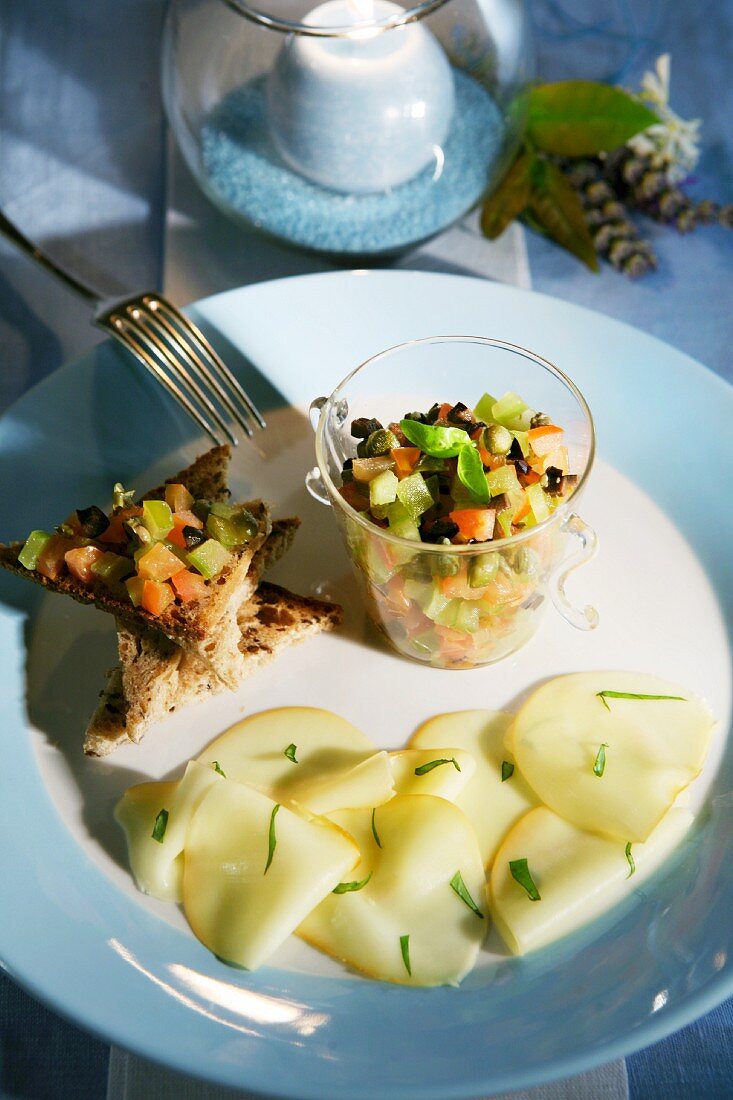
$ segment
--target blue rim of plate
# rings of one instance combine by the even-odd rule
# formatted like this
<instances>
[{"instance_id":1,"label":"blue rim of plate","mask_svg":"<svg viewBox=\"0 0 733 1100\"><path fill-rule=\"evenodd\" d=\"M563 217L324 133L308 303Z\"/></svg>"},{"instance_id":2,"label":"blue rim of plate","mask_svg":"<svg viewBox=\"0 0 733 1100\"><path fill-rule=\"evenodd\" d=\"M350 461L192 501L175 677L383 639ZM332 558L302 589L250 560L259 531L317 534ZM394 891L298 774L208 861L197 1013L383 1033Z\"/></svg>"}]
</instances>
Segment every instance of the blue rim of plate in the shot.
<instances>
[{"instance_id":1,"label":"blue rim of plate","mask_svg":"<svg viewBox=\"0 0 733 1100\"><path fill-rule=\"evenodd\" d=\"M4 842L0 848L0 954L10 975L56 1010L101 1037L183 1072L263 1094L314 1100L388 1097L392 1100L451 1100L529 1086L580 1072L659 1040L719 1004L733 992L733 934L725 917L733 901L733 862L729 858L733 803L725 796L668 872L658 875L639 902L626 904L586 930L535 956L498 964L489 993L467 981L461 989L412 990L349 978L337 981L266 969L246 977L235 1011L231 1008L231 971L213 969L208 953L189 935L167 926L120 892L78 848L40 782L24 708L24 628L38 598L1 580L0 646L6 655L0 678L7 701L0 743L4 766L0 771ZM733 520L721 511L711 532L698 467L693 461L668 486L656 444L664 431L647 410L658 409L661 385L669 418L703 416L723 469L733 464L733 443L725 430L733 420L733 388L690 358L639 331L560 300L462 277L374 271L364 280L358 293L388 305L398 287L435 295L432 331L440 330L438 302L452 291L504 319L511 339L512 310L547 339L526 338L570 372L593 406L607 457L655 494L698 551L724 607L730 637L733 620L733 586L718 548L731 545ZM143 399L142 426L156 425L159 450L184 444L189 430L180 416L168 412L147 383L128 370L119 395L109 393L119 383L121 364L116 350L104 345L82 360L66 366L22 397L0 420L0 488L25 474L23 500L12 518L22 531L40 492L57 493L85 447L90 455L89 481L107 478L127 446L123 425L106 424L113 438L99 458L100 436L83 424L53 459L42 450L69 416L105 411L120 420ZM284 294L290 307L295 298L354 296L353 274L303 276L230 292L197 304L196 314L213 322L235 302L263 309ZM555 349L571 337L596 343L613 364L612 386L596 362L587 380ZM623 995L602 1029L592 1033L609 968L623 972ZM513 1038L517 1064L492 1069L484 1055L502 1028ZM579 1014L572 1036L561 1031L548 1049L548 1021L556 1028L570 997ZM656 981L667 999L634 1018L627 1005L644 1004ZM733 763L729 749L715 785L718 794L732 789ZM686 922L685 959L667 950L677 922ZM633 924L651 906L655 943ZM158 457L149 441L134 460L141 467ZM83 381L90 387L92 406L80 406L76 392ZM517 982L527 995L520 1012L511 997ZM600 417L592 395L597 384L605 399ZM641 961L651 969L645 979L637 977Z\"/></svg>"}]
</instances>

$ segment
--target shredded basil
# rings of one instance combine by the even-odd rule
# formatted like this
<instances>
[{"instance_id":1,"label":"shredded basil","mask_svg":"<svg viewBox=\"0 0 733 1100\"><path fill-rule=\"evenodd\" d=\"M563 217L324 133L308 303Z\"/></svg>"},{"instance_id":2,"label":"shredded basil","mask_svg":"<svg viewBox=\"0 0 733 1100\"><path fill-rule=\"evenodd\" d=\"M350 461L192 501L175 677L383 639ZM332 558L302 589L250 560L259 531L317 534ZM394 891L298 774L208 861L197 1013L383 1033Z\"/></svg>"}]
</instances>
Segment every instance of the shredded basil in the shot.
<instances>
[{"instance_id":1,"label":"shredded basil","mask_svg":"<svg viewBox=\"0 0 733 1100\"><path fill-rule=\"evenodd\" d=\"M400 945L403 962L408 973L411 977L412 973L410 960L409 941L410 937L408 933L407 935L400 935Z\"/></svg>"},{"instance_id":2,"label":"shredded basil","mask_svg":"<svg viewBox=\"0 0 733 1100\"><path fill-rule=\"evenodd\" d=\"M226 778L226 775L224 771L221 767L218 761L214 760L212 764L214 771L221 776Z\"/></svg>"},{"instance_id":3,"label":"shredded basil","mask_svg":"<svg viewBox=\"0 0 733 1100\"><path fill-rule=\"evenodd\" d=\"M376 808L372 809L371 822L371 826L372 834L377 845L381 850L382 844L376 828L375 820Z\"/></svg>"},{"instance_id":4,"label":"shredded basil","mask_svg":"<svg viewBox=\"0 0 733 1100\"><path fill-rule=\"evenodd\" d=\"M452 764L459 773L461 770L460 766L455 758L451 757L452 758L440 758L426 763L418 767L414 771L415 776L421 776L440 766L447 764Z\"/></svg>"},{"instance_id":5,"label":"shredded basil","mask_svg":"<svg viewBox=\"0 0 733 1100\"><path fill-rule=\"evenodd\" d=\"M470 444L470 438L467 432L458 428L431 425L408 419L402 419L400 423L400 428L407 439L424 453L435 458L442 458L455 457L466 444Z\"/></svg>"},{"instance_id":6,"label":"shredded basil","mask_svg":"<svg viewBox=\"0 0 733 1100\"><path fill-rule=\"evenodd\" d=\"M468 491L473 499L482 504L487 504L491 498L486 477L481 459L477 450L471 443L461 448L458 455L457 470L457 475L461 483Z\"/></svg>"},{"instance_id":7,"label":"shredded basil","mask_svg":"<svg viewBox=\"0 0 733 1100\"><path fill-rule=\"evenodd\" d=\"M536 901L541 900L541 896L533 880L528 867L528 862L525 857L524 859L509 861L509 866L511 874L517 883L525 889L531 901Z\"/></svg>"},{"instance_id":8,"label":"shredded basil","mask_svg":"<svg viewBox=\"0 0 733 1100\"><path fill-rule=\"evenodd\" d=\"M642 694L612 691L613 690L604 690L595 694L599 697L607 710L611 710L606 699L654 700L688 701L683 697L668 695L662 695Z\"/></svg>"},{"instance_id":9,"label":"shredded basil","mask_svg":"<svg viewBox=\"0 0 733 1100\"><path fill-rule=\"evenodd\" d=\"M594 774L598 777L602 777L604 773L606 762L606 748L608 748L608 743L602 743L598 750L593 767Z\"/></svg>"},{"instance_id":10,"label":"shredded basil","mask_svg":"<svg viewBox=\"0 0 733 1100\"><path fill-rule=\"evenodd\" d=\"M502 761L501 772L501 781L502 783L511 778L514 772L515 766L513 763L506 761Z\"/></svg>"},{"instance_id":11,"label":"shredded basil","mask_svg":"<svg viewBox=\"0 0 733 1100\"><path fill-rule=\"evenodd\" d=\"M165 836L169 817L169 812L165 809L161 809L155 820L154 827L151 835L154 840L162 844Z\"/></svg>"},{"instance_id":12,"label":"shredded basil","mask_svg":"<svg viewBox=\"0 0 733 1100\"><path fill-rule=\"evenodd\" d=\"M275 827L275 818L280 808L280 804L276 804L273 808L270 819L268 837L268 855L264 873L267 874L273 858L277 841Z\"/></svg>"},{"instance_id":13,"label":"shredded basil","mask_svg":"<svg viewBox=\"0 0 733 1100\"><path fill-rule=\"evenodd\" d=\"M462 878L460 870L458 870L450 881L450 885L459 897L479 918L483 919L484 915L479 909L467 888Z\"/></svg>"},{"instance_id":14,"label":"shredded basil","mask_svg":"<svg viewBox=\"0 0 733 1100\"><path fill-rule=\"evenodd\" d=\"M363 880L339 883L331 893L337 894L341 894L358 891L364 888L370 880L373 872L370 872Z\"/></svg>"},{"instance_id":15,"label":"shredded basil","mask_svg":"<svg viewBox=\"0 0 733 1100\"><path fill-rule=\"evenodd\" d=\"M296 764L300 763L299 762L296 757L297 746L293 743L290 743L284 751L284 756L288 758L292 763Z\"/></svg>"},{"instance_id":16,"label":"shredded basil","mask_svg":"<svg viewBox=\"0 0 733 1100\"><path fill-rule=\"evenodd\" d=\"M627 878L630 878L634 874L636 869L635 862L632 852L632 842L628 842L625 849L625 853L630 869Z\"/></svg>"}]
</instances>

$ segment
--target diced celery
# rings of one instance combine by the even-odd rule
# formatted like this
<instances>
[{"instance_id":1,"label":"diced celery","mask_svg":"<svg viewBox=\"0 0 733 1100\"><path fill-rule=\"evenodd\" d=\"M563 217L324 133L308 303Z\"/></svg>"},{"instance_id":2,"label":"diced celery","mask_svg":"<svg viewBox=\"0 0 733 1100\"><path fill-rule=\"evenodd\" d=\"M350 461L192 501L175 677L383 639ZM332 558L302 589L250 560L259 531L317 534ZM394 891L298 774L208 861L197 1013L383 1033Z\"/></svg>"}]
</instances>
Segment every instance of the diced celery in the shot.
<instances>
[{"instance_id":1,"label":"diced celery","mask_svg":"<svg viewBox=\"0 0 733 1100\"><path fill-rule=\"evenodd\" d=\"M210 505L209 514L223 518L229 519L236 515L237 511L239 510L236 506L220 502L215 502Z\"/></svg>"},{"instance_id":2,"label":"diced celery","mask_svg":"<svg viewBox=\"0 0 733 1100\"><path fill-rule=\"evenodd\" d=\"M215 539L209 539L189 552L187 556L187 562L207 579L217 576L231 559L229 551L219 542Z\"/></svg>"},{"instance_id":3,"label":"diced celery","mask_svg":"<svg viewBox=\"0 0 733 1100\"><path fill-rule=\"evenodd\" d=\"M239 537L236 525L234 519L218 515L212 511L207 518L205 528L207 533L215 540L227 549L231 549L247 540Z\"/></svg>"},{"instance_id":4,"label":"diced celery","mask_svg":"<svg viewBox=\"0 0 733 1100\"><path fill-rule=\"evenodd\" d=\"M397 497L403 505L413 520L415 520L426 511L433 506L433 498L422 475L418 473L413 473L399 483L396 492Z\"/></svg>"},{"instance_id":5,"label":"diced celery","mask_svg":"<svg viewBox=\"0 0 733 1100\"><path fill-rule=\"evenodd\" d=\"M387 516L390 533L402 538L420 541L420 533L417 524L401 501L397 500L392 504L387 506Z\"/></svg>"},{"instance_id":6,"label":"diced celery","mask_svg":"<svg viewBox=\"0 0 733 1100\"><path fill-rule=\"evenodd\" d=\"M28 570L35 570L37 565L38 557L43 549L52 537L51 534L42 530L34 530L29 534L23 547L18 556L18 562Z\"/></svg>"},{"instance_id":7,"label":"diced celery","mask_svg":"<svg viewBox=\"0 0 733 1100\"><path fill-rule=\"evenodd\" d=\"M444 596L437 587L434 586L430 599L423 608L424 614L430 619L434 621L438 621L438 616L442 614L451 602L448 597Z\"/></svg>"},{"instance_id":8,"label":"diced celery","mask_svg":"<svg viewBox=\"0 0 733 1100\"><path fill-rule=\"evenodd\" d=\"M497 572L499 564L498 560L499 556L498 553L485 553L471 559L468 566L468 581L469 587L476 588L481 588L489 584L493 579Z\"/></svg>"},{"instance_id":9,"label":"diced celery","mask_svg":"<svg viewBox=\"0 0 733 1100\"><path fill-rule=\"evenodd\" d=\"M492 422L493 418L493 408L498 400L488 393L484 393L478 402L474 407L474 413L477 419L487 424Z\"/></svg>"},{"instance_id":10,"label":"diced celery","mask_svg":"<svg viewBox=\"0 0 733 1100\"><path fill-rule=\"evenodd\" d=\"M440 640L431 629L409 639L409 643L418 653L432 656L440 649Z\"/></svg>"},{"instance_id":11,"label":"diced celery","mask_svg":"<svg viewBox=\"0 0 733 1100\"><path fill-rule=\"evenodd\" d=\"M416 601L421 609L428 605L431 599L434 589L432 585L409 578L404 581L403 588L404 593L407 598Z\"/></svg>"},{"instance_id":12,"label":"diced celery","mask_svg":"<svg viewBox=\"0 0 733 1100\"><path fill-rule=\"evenodd\" d=\"M422 454L416 466L416 470L423 473L434 472L443 472L446 467L446 460L434 457L426 454Z\"/></svg>"},{"instance_id":13,"label":"diced celery","mask_svg":"<svg viewBox=\"0 0 733 1100\"><path fill-rule=\"evenodd\" d=\"M456 475L451 481L450 492L453 504L452 510L460 510L466 508L472 508L476 507L476 502L467 489Z\"/></svg>"},{"instance_id":14,"label":"diced celery","mask_svg":"<svg viewBox=\"0 0 733 1100\"><path fill-rule=\"evenodd\" d=\"M512 533L512 521L515 510L512 506L499 512L496 518L496 523L499 529L502 538L508 538Z\"/></svg>"},{"instance_id":15,"label":"diced celery","mask_svg":"<svg viewBox=\"0 0 733 1100\"><path fill-rule=\"evenodd\" d=\"M397 491L399 484L399 480L392 470L385 470L369 482L369 495L371 507L386 505L393 503L397 497Z\"/></svg>"},{"instance_id":16,"label":"diced celery","mask_svg":"<svg viewBox=\"0 0 733 1100\"><path fill-rule=\"evenodd\" d=\"M379 520L383 520L387 518L389 505L375 505L371 507L370 512L366 514L366 518L373 518Z\"/></svg>"},{"instance_id":17,"label":"diced celery","mask_svg":"<svg viewBox=\"0 0 733 1100\"><path fill-rule=\"evenodd\" d=\"M378 585L384 584L394 575L398 568L397 563L390 564L379 548L374 539L367 539L365 546L363 560L365 571L371 583Z\"/></svg>"},{"instance_id":18,"label":"diced celery","mask_svg":"<svg viewBox=\"0 0 733 1100\"><path fill-rule=\"evenodd\" d=\"M519 430L514 430L513 434L518 443L522 453L525 458L530 454L530 446L527 431Z\"/></svg>"},{"instance_id":19,"label":"diced celery","mask_svg":"<svg viewBox=\"0 0 733 1100\"><path fill-rule=\"evenodd\" d=\"M469 633L475 633L479 628L479 609L476 605L476 601L466 601L462 600L458 602L459 606L453 626L453 629Z\"/></svg>"},{"instance_id":20,"label":"diced celery","mask_svg":"<svg viewBox=\"0 0 733 1100\"><path fill-rule=\"evenodd\" d=\"M129 558L112 552L106 552L91 564L91 571L102 579L106 584L113 586L129 575L133 570L133 564Z\"/></svg>"},{"instance_id":21,"label":"diced celery","mask_svg":"<svg viewBox=\"0 0 733 1100\"><path fill-rule=\"evenodd\" d=\"M520 488L515 469L513 465L509 464L490 471L486 474L489 490L492 496L497 496L503 493L510 493Z\"/></svg>"},{"instance_id":22,"label":"diced celery","mask_svg":"<svg viewBox=\"0 0 733 1100\"><path fill-rule=\"evenodd\" d=\"M432 497L433 503L437 504L440 499L440 490L438 477L434 475L426 478L425 481L426 486Z\"/></svg>"},{"instance_id":23,"label":"diced celery","mask_svg":"<svg viewBox=\"0 0 733 1100\"><path fill-rule=\"evenodd\" d=\"M447 600L441 610L434 616L428 616L439 625L450 628L453 628L457 620L461 605L461 601L457 599Z\"/></svg>"},{"instance_id":24,"label":"diced celery","mask_svg":"<svg viewBox=\"0 0 733 1100\"><path fill-rule=\"evenodd\" d=\"M550 515L550 509L543 489L540 483L538 482L526 487L526 493L529 501L533 516L536 522L541 522Z\"/></svg>"},{"instance_id":25,"label":"diced celery","mask_svg":"<svg viewBox=\"0 0 733 1100\"><path fill-rule=\"evenodd\" d=\"M505 426L513 431L526 432L530 429L532 419L535 414L531 408L525 408L521 413L516 416L505 419Z\"/></svg>"},{"instance_id":26,"label":"diced celery","mask_svg":"<svg viewBox=\"0 0 733 1100\"><path fill-rule=\"evenodd\" d=\"M142 601L143 591L145 582L143 578L136 575L127 580L125 584L132 603L136 606L140 606Z\"/></svg>"},{"instance_id":27,"label":"diced celery","mask_svg":"<svg viewBox=\"0 0 733 1100\"><path fill-rule=\"evenodd\" d=\"M173 519L171 509L165 501L155 500L145 500L143 506L142 523L153 538L162 540L169 534L173 527Z\"/></svg>"},{"instance_id":28,"label":"diced celery","mask_svg":"<svg viewBox=\"0 0 733 1100\"><path fill-rule=\"evenodd\" d=\"M527 407L526 403L515 393L509 391L493 404L492 411L492 419L508 427L507 422L514 419L524 412Z\"/></svg>"}]
</instances>

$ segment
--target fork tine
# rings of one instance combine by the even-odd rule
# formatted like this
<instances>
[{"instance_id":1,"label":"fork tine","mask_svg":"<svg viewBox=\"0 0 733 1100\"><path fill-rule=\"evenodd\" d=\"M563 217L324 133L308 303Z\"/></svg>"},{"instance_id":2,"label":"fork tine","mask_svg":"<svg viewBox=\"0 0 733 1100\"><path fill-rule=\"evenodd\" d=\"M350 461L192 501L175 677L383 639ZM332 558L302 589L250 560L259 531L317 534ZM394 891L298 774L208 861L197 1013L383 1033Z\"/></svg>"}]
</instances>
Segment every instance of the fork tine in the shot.
<instances>
[{"instance_id":1,"label":"fork tine","mask_svg":"<svg viewBox=\"0 0 733 1100\"><path fill-rule=\"evenodd\" d=\"M129 329L118 327L111 317L97 322L109 332L129 351L135 356L138 360L156 379L216 444L221 445L223 441L199 410L191 401L188 396L179 389L158 363L133 336Z\"/></svg>"},{"instance_id":2,"label":"fork tine","mask_svg":"<svg viewBox=\"0 0 733 1100\"><path fill-rule=\"evenodd\" d=\"M237 438L218 410L201 387L196 377L187 369L185 360L188 356L181 358L181 340L172 345L169 340L160 338L154 328L152 329L146 324L147 315L140 307L137 301L125 303L122 323L166 366L174 373L189 395L209 416L218 429L226 435L235 446L237 442ZM113 324L116 317L122 316L120 313L112 315Z\"/></svg>"},{"instance_id":3,"label":"fork tine","mask_svg":"<svg viewBox=\"0 0 733 1100\"><path fill-rule=\"evenodd\" d=\"M239 382L195 323L164 298L147 295L144 300L151 310L162 312L168 322L172 322L184 331L190 340L198 349L200 354L207 357L213 369L207 372L210 382L233 416L241 423L241 415L234 402L215 375L227 386L237 401L241 402L260 428L265 428L266 422Z\"/></svg>"}]
</instances>

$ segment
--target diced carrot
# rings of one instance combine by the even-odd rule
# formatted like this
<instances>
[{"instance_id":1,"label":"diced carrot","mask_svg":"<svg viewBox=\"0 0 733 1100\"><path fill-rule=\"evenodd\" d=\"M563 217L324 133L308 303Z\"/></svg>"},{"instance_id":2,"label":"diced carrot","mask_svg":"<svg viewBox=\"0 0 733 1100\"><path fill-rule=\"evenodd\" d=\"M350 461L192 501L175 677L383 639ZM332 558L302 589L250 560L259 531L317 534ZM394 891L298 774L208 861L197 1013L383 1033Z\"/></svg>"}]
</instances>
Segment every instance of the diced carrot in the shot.
<instances>
[{"instance_id":1,"label":"diced carrot","mask_svg":"<svg viewBox=\"0 0 733 1100\"><path fill-rule=\"evenodd\" d=\"M36 565L36 570L48 579L57 580L66 570L65 553L74 548L74 541L64 536L54 534L39 553Z\"/></svg>"},{"instance_id":2,"label":"diced carrot","mask_svg":"<svg viewBox=\"0 0 733 1100\"><path fill-rule=\"evenodd\" d=\"M395 462L395 472L400 479L407 476L413 472L414 468L418 461L421 453L420 449L416 447L400 447L391 449L391 455Z\"/></svg>"},{"instance_id":3,"label":"diced carrot","mask_svg":"<svg viewBox=\"0 0 733 1100\"><path fill-rule=\"evenodd\" d=\"M203 576L185 569L174 574L171 580L176 593L184 603L204 598L210 594L210 590Z\"/></svg>"},{"instance_id":4,"label":"diced carrot","mask_svg":"<svg viewBox=\"0 0 733 1100\"><path fill-rule=\"evenodd\" d=\"M94 577L91 568L92 564L104 555L104 551L92 545L69 549L63 556L70 574L86 585L92 584Z\"/></svg>"},{"instance_id":5,"label":"diced carrot","mask_svg":"<svg viewBox=\"0 0 733 1100\"><path fill-rule=\"evenodd\" d=\"M162 543L155 543L152 548L139 558L137 563L138 573L143 579L159 582L166 581L179 572L186 568L185 564L170 550Z\"/></svg>"},{"instance_id":6,"label":"diced carrot","mask_svg":"<svg viewBox=\"0 0 733 1100\"><path fill-rule=\"evenodd\" d=\"M530 513L531 509L530 503L528 499L525 495L522 503L514 514L512 522L515 524L519 523Z\"/></svg>"},{"instance_id":7,"label":"diced carrot","mask_svg":"<svg viewBox=\"0 0 733 1100\"><path fill-rule=\"evenodd\" d=\"M176 597L170 584L148 579L144 579L141 604L143 608L156 617L160 615Z\"/></svg>"},{"instance_id":8,"label":"diced carrot","mask_svg":"<svg viewBox=\"0 0 733 1100\"><path fill-rule=\"evenodd\" d=\"M111 515L109 525L106 529L99 537L99 541L106 543L116 544L125 542L127 537L123 527L124 522L128 519L134 516L138 516L142 514L142 509L138 507L130 507L132 508L123 509Z\"/></svg>"},{"instance_id":9,"label":"diced carrot","mask_svg":"<svg viewBox=\"0 0 733 1100\"><path fill-rule=\"evenodd\" d=\"M549 453L555 450L561 445L563 437L563 429L553 425L545 425L528 430L528 439L531 447L535 454L540 457Z\"/></svg>"},{"instance_id":10,"label":"diced carrot","mask_svg":"<svg viewBox=\"0 0 733 1100\"><path fill-rule=\"evenodd\" d=\"M449 513L450 519L459 526L459 535L463 541L467 542L472 539L479 541L488 541L493 537L496 509L482 508L457 510Z\"/></svg>"},{"instance_id":11,"label":"diced carrot","mask_svg":"<svg viewBox=\"0 0 733 1100\"><path fill-rule=\"evenodd\" d=\"M172 512L180 512L190 509L194 502L194 498L184 485L176 483L171 484L167 484L165 490L165 501L170 507Z\"/></svg>"},{"instance_id":12,"label":"diced carrot","mask_svg":"<svg viewBox=\"0 0 733 1100\"><path fill-rule=\"evenodd\" d=\"M486 467L490 467L493 456L479 443L478 449L479 455L481 459L482 463Z\"/></svg>"},{"instance_id":13,"label":"diced carrot","mask_svg":"<svg viewBox=\"0 0 733 1100\"><path fill-rule=\"evenodd\" d=\"M174 545L185 548L186 544L183 532L184 527L193 527L197 529L203 529L203 522L191 512L186 510L182 510L173 514L173 527L167 536L167 540Z\"/></svg>"},{"instance_id":14,"label":"diced carrot","mask_svg":"<svg viewBox=\"0 0 733 1100\"><path fill-rule=\"evenodd\" d=\"M449 412L453 406L449 403L441 403L439 410L437 419L446 419Z\"/></svg>"}]
</instances>

